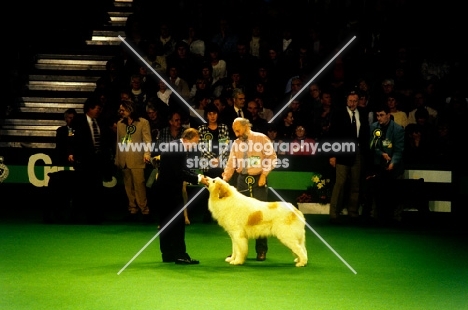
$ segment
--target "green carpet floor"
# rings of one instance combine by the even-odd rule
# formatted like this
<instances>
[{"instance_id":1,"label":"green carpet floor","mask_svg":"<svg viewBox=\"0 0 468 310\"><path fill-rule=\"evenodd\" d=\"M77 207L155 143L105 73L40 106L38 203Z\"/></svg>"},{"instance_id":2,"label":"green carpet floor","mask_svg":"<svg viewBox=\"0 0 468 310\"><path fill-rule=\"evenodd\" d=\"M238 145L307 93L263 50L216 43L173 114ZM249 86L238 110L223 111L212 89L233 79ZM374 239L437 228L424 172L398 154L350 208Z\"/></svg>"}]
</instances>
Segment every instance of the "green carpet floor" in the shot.
<instances>
[{"instance_id":1,"label":"green carpet floor","mask_svg":"<svg viewBox=\"0 0 468 310\"><path fill-rule=\"evenodd\" d=\"M154 224L110 222L99 225L47 225L36 219L4 218L0 222L0 309L245 309L468 309L468 250L466 234L446 228L397 228L342 226L330 226L325 215L307 215L307 221L314 231L307 229L308 267L295 268L291 252L275 239L270 238L267 261L256 262L253 239L250 243L249 258L243 266L231 266L223 260L230 252L230 239L220 226L195 221L187 227L186 238L188 252L192 257L201 261L201 265L183 266L161 262L157 237L132 261L136 254L156 236L157 230Z\"/></svg>"}]
</instances>

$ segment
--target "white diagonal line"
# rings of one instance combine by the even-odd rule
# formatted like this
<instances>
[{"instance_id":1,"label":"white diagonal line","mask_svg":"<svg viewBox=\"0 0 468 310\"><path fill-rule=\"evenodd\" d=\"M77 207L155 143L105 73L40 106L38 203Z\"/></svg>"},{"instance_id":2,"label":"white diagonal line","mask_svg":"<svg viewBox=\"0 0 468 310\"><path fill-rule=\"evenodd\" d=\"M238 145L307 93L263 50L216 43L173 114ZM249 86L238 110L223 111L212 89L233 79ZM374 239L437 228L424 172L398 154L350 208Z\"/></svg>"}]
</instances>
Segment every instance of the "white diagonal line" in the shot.
<instances>
[{"instance_id":1,"label":"white diagonal line","mask_svg":"<svg viewBox=\"0 0 468 310\"><path fill-rule=\"evenodd\" d=\"M357 274L357 272L340 256L324 239L304 220L305 225L325 244L346 266L355 274ZM273 188L269 187L270 190L282 201L286 203L286 202Z\"/></svg>"},{"instance_id":2,"label":"white diagonal line","mask_svg":"<svg viewBox=\"0 0 468 310\"><path fill-rule=\"evenodd\" d=\"M196 193L194 197L187 202L182 209L178 211L168 223L161 228L160 228L158 233L149 241L147 242L145 246L136 253L133 257L117 274L118 275L124 271L147 247L168 227L175 219L178 215L182 213L188 206L205 188L204 186L198 193Z\"/></svg>"},{"instance_id":3,"label":"white diagonal line","mask_svg":"<svg viewBox=\"0 0 468 310\"><path fill-rule=\"evenodd\" d=\"M130 50L144 63L145 63L150 70L161 80L167 85L167 87L171 89L173 93L177 95L186 106L193 112L194 112L197 117L204 123L206 123L206 120L202 117L200 115L190 104L186 102L184 98L180 96L176 90L168 83L167 83L165 79L159 75L156 70L149 65L138 53L138 52L133 49L133 47L126 42L120 35L118 35L119 39L124 43L125 43Z\"/></svg>"},{"instance_id":4,"label":"white diagonal line","mask_svg":"<svg viewBox=\"0 0 468 310\"><path fill-rule=\"evenodd\" d=\"M315 76L314 76L298 91L296 95L295 95L284 105L282 109L275 114L270 120L269 123L272 123L275 118L279 115L289 106L291 102L295 99L301 94L303 90L307 88L315 79L339 54L357 37L355 35L343 48L339 50L333 58L323 66L321 70L317 72Z\"/></svg>"}]
</instances>

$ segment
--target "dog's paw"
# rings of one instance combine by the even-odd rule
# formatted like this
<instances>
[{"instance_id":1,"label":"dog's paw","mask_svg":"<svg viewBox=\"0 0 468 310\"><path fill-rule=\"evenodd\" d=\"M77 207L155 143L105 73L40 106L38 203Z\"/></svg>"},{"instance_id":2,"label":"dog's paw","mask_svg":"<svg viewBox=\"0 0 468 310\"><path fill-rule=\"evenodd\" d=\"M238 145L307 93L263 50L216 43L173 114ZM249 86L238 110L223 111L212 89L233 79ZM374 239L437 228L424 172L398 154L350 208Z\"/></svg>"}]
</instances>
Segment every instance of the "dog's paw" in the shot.
<instances>
[{"instance_id":1,"label":"dog's paw","mask_svg":"<svg viewBox=\"0 0 468 310\"><path fill-rule=\"evenodd\" d=\"M295 266L298 267L305 267L307 264L307 260L300 261L297 257L294 261L296 262Z\"/></svg>"},{"instance_id":2,"label":"dog's paw","mask_svg":"<svg viewBox=\"0 0 468 310\"><path fill-rule=\"evenodd\" d=\"M227 256L229 257L226 257L225 261L227 262L231 262L233 260L232 256Z\"/></svg>"},{"instance_id":3,"label":"dog's paw","mask_svg":"<svg viewBox=\"0 0 468 310\"><path fill-rule=\"evenodd\" d=\"M238 260L233 260L229 263L232 265L241 265L245 262Z\"/></svg>"}]
</instances>

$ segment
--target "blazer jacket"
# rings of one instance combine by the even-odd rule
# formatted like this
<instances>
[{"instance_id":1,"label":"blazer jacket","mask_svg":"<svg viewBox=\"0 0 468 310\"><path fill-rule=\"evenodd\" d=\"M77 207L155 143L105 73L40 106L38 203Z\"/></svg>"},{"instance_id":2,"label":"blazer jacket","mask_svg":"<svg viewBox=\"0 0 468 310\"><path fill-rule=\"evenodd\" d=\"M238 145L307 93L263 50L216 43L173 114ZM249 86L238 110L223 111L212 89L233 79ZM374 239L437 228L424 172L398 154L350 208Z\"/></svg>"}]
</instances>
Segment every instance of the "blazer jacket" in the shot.
<instances>
[{"instance_id":1,"label":"blazer jacket","mask_svg":"<svg viewBox=\"0 0 468 310\"><path fill-rule=\"evenodd\" d=\"M132 124L134 127L134 133L131 129L127 134L127 128L132 128L128 126L121 119L117 124L117 144L115 160L115 164L118 168L122 169L126 167L132 169L138 168L143 169L145 168L146 164L144 160L144 155L151 155L151 150L142 148L132 150L131 147L128 151L124 149L126 145L135 146L143 144L149 146L152 144L151 129L148 121L140 116L139 120L135 120Z\"/></svg>"},{"instance_id":2,"label":"blazer jacket","mask_svg":"<svg viewBox=\"0 0 468 310\"><path fill-rule=\"evenodd\" d=\"M330 143L339 142L354 142L357 147L359 147L359 151L364 161L368 158L369 125L367 114L361 107L357 107L359 114L359 120L360 124L359 133L359 137L356 139L354 132L354 128L351 122L351 119L346 106L344 107L333 111L330 120L330 129L329 131ZM336 157L336 163L351 166L355 160L356 153L350 152L342 152L333 155Z\"/></svg>"},{"instance_id":3,"label":"blazer jacket","mask_svg":"<svg viewBox=\"0 0 468 310\"><path fill-rule=\"evenodd\" d=\"M189 154L188 152L184 151L184 146L180 139L178 140L170 141L170 146L161 152L158 179L157 177L156 185L160 193L168 196L173 195L182 200L182 190L183 182L185 181L192 184L198 184L198 175L190 170L188 166Z\"/></svg>"},{"instance_id":4,"label":"blazer jacket","mask_svg":"<svg viewBox=\"0 0 468 310\"><path fill-rule=\"evenodd\" d=\"M236 137L232 128L233 121L238 117L238 116L235 110L234 106L227 106L220 115L220 117L219 122L227 125L229 129L229 133L231 141L236 139ZM251 113L244 107L242 110L245 118L252 120Z\"/></svg>"},{"instance_id":5,"label":"blazer jacket","mask_svg":"<svg viewBox=\"0 0 468 310\"><path fill-rule=\"evenodd\" d=\"M90 165L95 167L98 158L110 161L113 155L112 150L111 143L113 143L111 136L110 129L103 125L100 119L97 120L100 132L100 152L96 152L90 126L89 125L87 119L86 114L79 114L73 119L71 126L74 130L73 142L69 146L68 154L73 154L75 162L75 167Z\"/></svg>"}]
</instances>

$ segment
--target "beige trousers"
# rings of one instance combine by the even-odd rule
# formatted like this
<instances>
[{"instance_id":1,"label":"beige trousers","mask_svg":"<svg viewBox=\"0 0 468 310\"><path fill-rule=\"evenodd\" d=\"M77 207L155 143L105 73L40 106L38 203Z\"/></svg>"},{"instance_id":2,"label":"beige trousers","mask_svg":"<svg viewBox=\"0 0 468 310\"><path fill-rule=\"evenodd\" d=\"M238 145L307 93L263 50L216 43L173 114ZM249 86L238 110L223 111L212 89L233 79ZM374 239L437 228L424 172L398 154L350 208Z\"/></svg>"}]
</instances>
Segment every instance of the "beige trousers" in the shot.
<instances>
[{"instance_id":1,"label":"beige trousers","mask_svg":"<svg viewBox=\"0 0 468 310\"><path fill-rule=\"evenodd\" d=\"M126 194L129 201L129 205L128 208L131 214L136 214L140 209L142 214L149 214L149 209L147 201L146 190L146 182L143 168L139 169L134 169L124 168L122 170L123 174L123 178Z\"/></svg>"}]
</instances>

